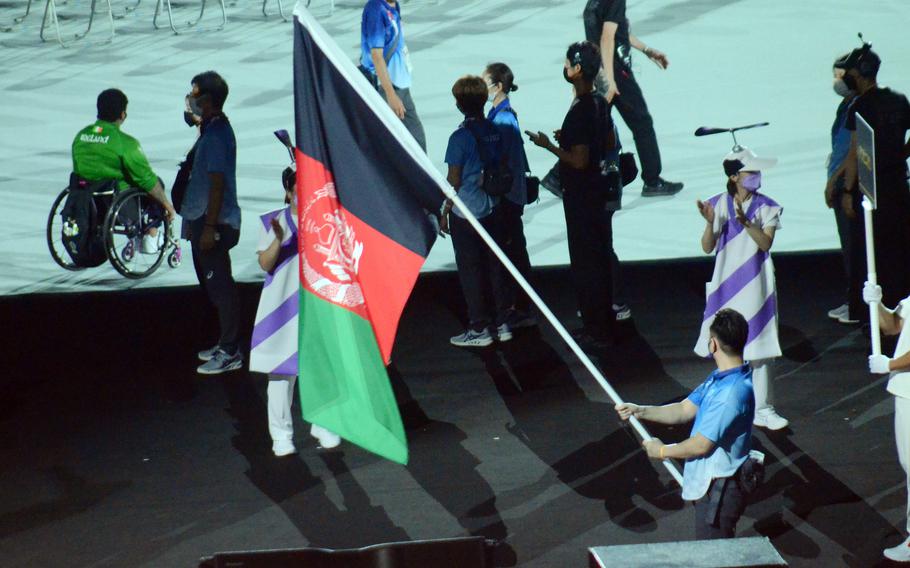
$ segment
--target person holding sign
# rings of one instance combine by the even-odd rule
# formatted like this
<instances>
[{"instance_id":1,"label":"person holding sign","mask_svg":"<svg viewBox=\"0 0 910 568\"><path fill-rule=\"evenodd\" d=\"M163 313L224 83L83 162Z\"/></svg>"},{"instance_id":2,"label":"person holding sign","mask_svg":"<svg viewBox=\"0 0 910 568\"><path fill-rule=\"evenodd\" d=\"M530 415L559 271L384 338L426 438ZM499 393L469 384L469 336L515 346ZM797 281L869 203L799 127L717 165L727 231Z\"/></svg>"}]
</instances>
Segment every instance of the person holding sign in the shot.
<instances>
[{"instance_id":1,"label":"person holding sign","mask_svg":"<svg viewBox=\"0 0 910 568\"><path fill-rule=\"evenodd\" d=\"M907 530L910 534L910 326L905 326L905 321L910 312L910 297L904 298L893 311L882 305L882 287L867 282L863 291L863 299L870 305L877 305L881 332L887 335L900 335L893 359L881 354L874 354L869 357L869 369L872 374L890 374L887 389L895 398L895 436L899 460L905 473L908 491ZM900 544L885 550L883 555L888 559L899 562L910 562L910 536Z\"/></svg>"},{"instance_id":2,"label":"person holding sign","mask_svg":"<svg viewBox=\"0 0 910 568\"><path fill-rule=\"evenodd\" d=\"M843 78L846 85L858 94L848 113L846 127L852 134L851 148L845 163L845 193L841 204L847 216L862 221L862 214L855 208L852 192L860 189L858 158L862 158L863 166L874 176L876 192L873 219L875 257L878 280L885 292L884 301L887 305L895 305L910 294L910 192L907 181L907 158L910 154L910 146L907 142L907 132L910 128L910 103L905 95L878 85L876 78L882 61L867 42L861 47L854 49L841 64L845 72ZM874 130L874 153L860 146L857 137L858 114ZM861 241L851 246L864 247ZM861 264L856 270L863 271Z\"/></svg>"}]
</instances>

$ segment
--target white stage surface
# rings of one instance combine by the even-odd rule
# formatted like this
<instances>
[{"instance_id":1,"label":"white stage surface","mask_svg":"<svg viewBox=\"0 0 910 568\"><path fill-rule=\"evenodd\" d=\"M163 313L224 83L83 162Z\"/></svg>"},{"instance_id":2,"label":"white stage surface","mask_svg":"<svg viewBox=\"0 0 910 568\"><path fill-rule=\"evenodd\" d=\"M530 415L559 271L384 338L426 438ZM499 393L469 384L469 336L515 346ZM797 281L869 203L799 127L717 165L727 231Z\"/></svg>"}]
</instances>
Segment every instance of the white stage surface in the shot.
<instances>
[{"instance_id":1,"label":"white stage surface","mask_svg":"<svg viewBox=\"0 0 910 568\"><path fill-rule=\"evenodd\" d=\"M664 72L640 55L634 67L653 115L663 156L665 178L686 182L685 190L672 198L640 198L640 180L627 187L622 210L614 219L615 248L624 262L701 256L699 240L703 225L694 201L725 190L720 161L732 144L727 134L697 139L692 134L699 125L726 126L771 121L771 127L743 133L739 140L760 153L780 157L779 167L766 172L764 191L784 205L783 227L773 247L776 252L836 248L834 218L822 201L831 122L838 100L830 86L833 59L858 45L856 33L861 30L884 60L879 80L903 92L910 92L910 55L905 41L910 12L908 0L678 0L629 0L628 11L635 35L669 55L671 66ZM45 223L50 204L66 182L71 167L70 146L74 133L94 119L96 94L107 87L121 87L131 99L124 130L140 140L158 174L169 184L195 133L182 122L183 99L193 75L210 68L221 72L232 88L226 107L238 137L238 187L245 218L240 243L233 251L236 278L249 281L262 278L255 260L256 214L281 206L280 173L288 157L271 132L282 127L293 131L292 25L276 17L264 18L257 3L237 2L227 7L228 23L224 30L178 35L152 28L154 2L147 0L115 22L116 36L112 44L63 48L55 43L41 43L38 36L43 8L38 1L29 16L0 36L0 217L0 294L102 290L194 284L195 277L188 254L179 269L162 268L149 279L129 282L108 265L72 274L54 265L45 246ZM487 62L501 60L513 67L520 89L512 98L524 129L549 131L559 127L571 95L560 73L566 45L584 37L581 15L585 0L404 0L405 32L415 68L413 95L426 129L430 156L441 170L447 137L461 120L449 91L455 79L467 73L480 74ZM536 266L568 263L561 203L544 191L539 203L528 207L525 218L531 257ZM312 11L353 59L359 52L360 0L338 1L330 14L328 0L312 0ZM88 1L72 0L59 7L62 28L70 35L84 27ZM445 270L455 268L450 241L438 240L424 270ZM529 144L527 150L533 172L542 176L554 162L550 155ZM25 0L0 4L0 28L24 12ZM194 17L197 7L174 4L180 23ZM88 37L102 38L105 32L101 19ZM130 3L114 0L114 14L123 14ZM620 130L627 149L635 146L623 124ZM218 20L211 1L205 19Z\"/></svg>"}]
</instances>

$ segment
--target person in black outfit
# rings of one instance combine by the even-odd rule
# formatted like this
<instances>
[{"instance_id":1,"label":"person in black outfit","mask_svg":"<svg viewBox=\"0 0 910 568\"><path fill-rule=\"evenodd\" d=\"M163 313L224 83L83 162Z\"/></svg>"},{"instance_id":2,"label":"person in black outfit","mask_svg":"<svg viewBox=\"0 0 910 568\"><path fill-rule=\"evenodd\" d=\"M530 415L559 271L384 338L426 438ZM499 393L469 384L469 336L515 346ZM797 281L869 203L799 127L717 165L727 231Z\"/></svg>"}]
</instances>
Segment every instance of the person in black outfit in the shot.
<instances>
[{"instance_id":1,"label":"person in black outfit","mask_svg":"<svg viewBox=\"0 0 910 568\"><path fill-rule=\"evenodd\" d=\"M564 78L574 86L576 96L560 130L555 133L560 146L556 147L544 133L526 133L536 145L548 150L559 158L559 169L562 186L571 269L578 296L583 328L573 334L583 348L602 348L611 339L615 325L615 316L612 309L611 261L613 208L608 206L608 195L599 185L602 157L606 151L614 148L616 143L613 124L606 101L594 91L594 80L600 68L600 54L596 44L586 41L569 45L563 70Z\"/></svg>"},{"instance_id":2,"label":"person in black outfit","mask_svg":"<svg viewBox=\"0 0 910 568\"><path fill-rule=\"evenodd\" d=\"M597 90L605 96L606 100L615 106L626 124L632 132L641 165L641 174L644 184L641 196L663 196L677 194L683 187L683 183L666 181L661 176L662 167L660 153L652 119L641 90L634 77L631 66L631 49L635 48L643 53L663 70L670 64L665 54L653 48L647 46L631 33L629 21L626 16L626 0L588 0L583 15L586 39L599 46L602 58L603 72L596 81Z\"/></svg>"},{"instance_id":3,"label":"person in black outfit","mask_svg":"<svg viewBox=\"0 0 910 568\"><path fill-rule=\"evenodd\" d=\"M877 208L873 213L876 265L879 284L885 292L884 305L895 305L910 294L910 189L907 182L907 159L910 154L907 132L910 128L910 103L905 95L877 84L877 76L881 63L879 56L871 50L870 43L853 50L842 66L845 70L844 81L858 95L850 109L845 127L853 132L850 150L845 162L846 187L841 204L847 216L862 222L863 216L856 206L855 193L858 189L857 153L856 130L858 113L871 126L875 134L875 162L877 197ZM864 277L865 263L856 263L852 278L861 282ZM864 244L861 240L853 245L863 251ZM864 231L856 231L857 238L862 238Z\"/></svg>"}]
</instances>

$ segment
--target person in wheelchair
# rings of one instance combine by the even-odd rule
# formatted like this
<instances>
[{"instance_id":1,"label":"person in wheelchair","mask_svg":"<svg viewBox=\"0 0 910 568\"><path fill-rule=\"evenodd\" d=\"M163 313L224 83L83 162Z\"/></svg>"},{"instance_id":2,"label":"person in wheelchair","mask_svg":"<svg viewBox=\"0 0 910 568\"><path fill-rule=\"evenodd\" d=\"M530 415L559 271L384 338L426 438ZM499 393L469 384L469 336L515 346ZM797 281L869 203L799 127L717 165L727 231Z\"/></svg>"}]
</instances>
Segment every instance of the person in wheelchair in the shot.
<instances>
[{"instance_id":1,"label":"person in wheelchair","mask_svg":"<svg viewBox=\"0 0 910 568\"><path fill-rule=\"evenodd\" d=\"M122 131L121 126L126 119L128 100L125 94L118 89L111 88L101 92L97 99L97 120L77 133L72 144L73 172L76 178L91 183L105 181L115 182L118 192L134 186L144 190L163 207L166 216L171 220L175 219L176 213L164 190L162 182L152 169L137 139ZM161 245L158 228L153 226L142 237L140 252L148 254L157 253Z\"/></svg>"}]
</instances>

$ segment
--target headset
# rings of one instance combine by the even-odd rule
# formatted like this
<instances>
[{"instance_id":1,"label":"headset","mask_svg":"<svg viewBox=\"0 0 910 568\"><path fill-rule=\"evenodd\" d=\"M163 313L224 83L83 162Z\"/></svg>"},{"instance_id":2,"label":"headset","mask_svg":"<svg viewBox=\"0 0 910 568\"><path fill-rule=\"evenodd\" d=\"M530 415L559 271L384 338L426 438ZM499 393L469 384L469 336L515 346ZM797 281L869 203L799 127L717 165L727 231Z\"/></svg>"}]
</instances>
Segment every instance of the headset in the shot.
<instances>
[{"instance_id":1,"label":"headset","mask_svg":"<svg viewBox=\"0 0 910 568\"><path fill-rule=\"evenodd\" d=\"M848 62L852 59L852 65L849 67L855 68L862 77L869 78L876 76L881 64L880 58L871 50L872 44L864 40L862 32L857 34L862 44L862 46L857 54L856 49L848 58Z\"/></svg>"}]
</instances>

